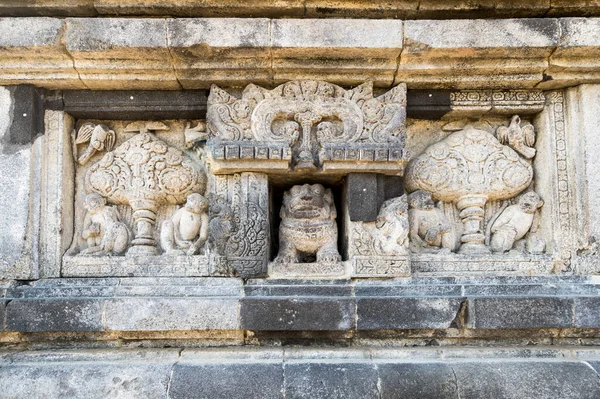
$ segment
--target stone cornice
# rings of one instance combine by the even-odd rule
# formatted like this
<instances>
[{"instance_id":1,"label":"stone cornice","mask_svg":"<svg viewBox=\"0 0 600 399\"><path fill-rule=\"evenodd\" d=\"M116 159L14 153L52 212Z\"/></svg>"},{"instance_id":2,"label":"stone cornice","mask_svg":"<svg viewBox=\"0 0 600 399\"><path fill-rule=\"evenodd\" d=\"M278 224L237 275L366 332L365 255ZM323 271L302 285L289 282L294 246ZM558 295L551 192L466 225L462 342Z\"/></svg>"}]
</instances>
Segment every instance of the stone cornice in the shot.
<instances>
[{"instance_id":1,"label":"stone cornice","mask_svg":"<svg viewBox=\"0 0 600 399\"><path fill-rule=\"evenodd\" d=\"M64 18L0 18L0 85L31 84L52 89L139 89L168 90L208 88L213 83L230 87L255 83L270 87L294 79L318 79L349 86L372 79L377 87L386 88L405 81L410 89L553 89L600 81L600 19L592 18L477 20L409 20L335 19L185 18Z\"/></svg>"}]
</instances>

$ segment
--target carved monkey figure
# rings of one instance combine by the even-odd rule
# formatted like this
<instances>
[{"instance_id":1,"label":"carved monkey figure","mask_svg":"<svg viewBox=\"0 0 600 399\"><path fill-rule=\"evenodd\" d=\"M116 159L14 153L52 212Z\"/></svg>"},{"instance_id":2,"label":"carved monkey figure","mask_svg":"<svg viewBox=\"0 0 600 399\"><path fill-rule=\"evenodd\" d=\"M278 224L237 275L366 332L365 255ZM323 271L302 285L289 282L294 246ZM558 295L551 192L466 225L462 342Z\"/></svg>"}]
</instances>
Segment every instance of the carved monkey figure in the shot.
<instances>
[{"instance_id":1,"label":"carved monkey figure","mask_svg":"<svg viewBox=\"0 0 600 399\"><path fill-rule=\"evenodd\" d=\"M537 209L543 206L543 202L537 193L531 191L521 195L517 204L506 207L493 223L491 228L490 247L493 252L505 252L511 250L517 241L521 240L530 230L534 222L534 217Z\"/></svg>"},{"instance_id":2,"label":"carved monkey figure","mask_svg":"<svg viewBox=\"0 0 600 399\"><path fill-rule=\"evenodd\" d=\"M207 240L208 236L209 217L208 216L208 202L205 197L197 193L188 195L186 203L183 207L177 210L170 219L165 220L162 225L161 234L161 245L167 254L172 255L183 255L185 249L185 254L190 255L195 255L202 249Z\"/></svg>"},{"instance_id":3,"label":"carved monkey figure","mask_svg":"<svg viewBox=\"0 0 600 399\"><path fill-rule=\"evenodd\" d=\"M84 202L84 206L87 211L84 218L82 236L87 242L87 248L81 251L80 255L92 255L97 256L122 254L127 249L130 236L129 230L125 224L120 221L119 213L115 207L106 205L106 199L97 193L92 193L87 195Z\"/></svg>"},{"instance_id":4,"label":"carved monkey figure","mask_svg":"<svg viewBox=\"0 0 600 399\"><path fill-rule=\"evenodd\" d=\"M439 251L450 252L455 250L456 242L456 234L452 225L441 210L435 206L431 193L424 190L418 190L408 195L409 209L409 222L410 228L409 235L411 248L416 252L435 252Z\"/></svg>"}]
</instances>

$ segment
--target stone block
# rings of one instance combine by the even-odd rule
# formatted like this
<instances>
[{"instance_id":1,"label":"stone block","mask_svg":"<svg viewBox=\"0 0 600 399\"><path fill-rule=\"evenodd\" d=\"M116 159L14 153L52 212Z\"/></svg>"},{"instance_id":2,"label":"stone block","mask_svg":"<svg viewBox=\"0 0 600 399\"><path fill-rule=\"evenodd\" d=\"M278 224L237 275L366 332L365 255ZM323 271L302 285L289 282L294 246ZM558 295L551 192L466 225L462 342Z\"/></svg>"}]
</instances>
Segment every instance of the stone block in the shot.
<instances>
[{"instance_id":1,"label":"stone block","mask_svg":"<svg viewBox=\"0 0 600 399\"><path fill-rule=\"evenodd\" d=\"M137 16L141 15L187 17L208 17L212 18L219 17L241 17L245 18L276 17L282 16L293 17L303 17L304 11L303 0L252 0L245 2L234 0L205 1L201 2L194 0L179 0L175 2L170 0L94 0L94 6L99 13L111 15L115 14Z\"/></svg>"},{"instance_id":2,"label":"stone block","mask_svg":"<svg viewBox=\"0 0 600 399\"><path fill-rule=\"evenodd\" d=\"M176 365L173 369L172 377L168 393L168 397L172 399L197 398L260 399L282 398L283 378L282 366L280 362L248 363L200 363L196 364L184 362Z\"/></svg>"},{"instance_id":3,"label":"stone block","mask_svg":"<svg viewBox=\"0 0 600 399\"><path fill-rule=\"evenodd\" d=\"M377 367L379 379L380 393L382 398L391 399L421 398L436 399L453 399L458 397L458 392L454 374L450 365L442 363L436 363L429 362L425 363L375 363Z\"/></svg>"},{"instance_id":4,"label":"stone block","mask_svg":"<svg viewBox=\"0 0 600 399\"><path fill-rule=\"evenodd\" d=\"M537 328L566 328L573 327L573 299L556 297L531 297L527 298L509 297L491 297L486 298L469 298L468 303L468 325L474 329L514 329Z\"/></svg>"},{"instance_id":5,"label":"stone block","mask_svg":"<svg viewBox=\"0 0 600 399\"><path fill-rule=\"evenodd\" d=\"M102 310L105 300L99 299L67 298L69 299L46 299L12 300L6 307L6 316L5 331L20 332L97 331L102 331Z\"/></svg>"},{"instance_id":6,"label":"stone block","mask_svg":"<svg viewBox=\"0 0 600 399\"><path fill-rule=\"evenodd\" d=\"M374 399L380 397L377 385L377 370L372 363L341 363L334 362L322 363L314 362L306 364L289 362L285 364L285 397L289 399L340 399L349 398Z\"/></svg>"},{"instance_id":7,"label":"stone block","mask_svg":"<svg viewBox=\"0 0 600 399\"><path fill-rule=\"evenodd\" d=\"M421 298L373 297L359 298L357 300L357 330L399 329L441 329L450 328L453 322L458 315L462 302L461 298L445 298L425 297Z\"/></svg>"},{"instance_id":8,"label":"stone block","mask_svg":"<svg viewBox=\"0 0 600 399\"><path fill-rule=\"evenodd\" d=\"M300 331L304 330L321 331L333 331L354 329L355 305L354 300L349 298L309 297L270 298L266 297L247 297L241 299L241 328L246 330L263 331Z\"/></svg>"},{"instance_id":9,"label":"stone block","mask_svg":"<svg viewBox=\"0 0 600 399\"><path fill-rule=\"evenodd\" d=\"M573 86L582 83L593 83L600 82L600 74L598 70L600 63L600 20L595 18L560 18L561 35L558 47L549 60L549 66L546 72L546 80L539 87L543 89L559 88Z\"/></svg>"},{"instance_id":10,"label":"stone block","mask_svg":"<svg viewBox=\"0 0 600 399\"><path fill-rule=\"evenodd\" d=\"M403 46L402 21L392 20L310 19L277 19L272 21L272 39L273 73L276 83L296 79L314 79L325 80L336 84L355 85L367 80L373 80L376 85L389 87L393 82L393 76L397 66L397 60Z\"/></svg>"},{"instance_id":11,"label":"stone block","mask_svg":"<svg viewBox=\"0 0 600 399\"><path fill-rule=\"evenodd\" d=\"M37 364L25 364L7 365L3 364L0 368L0 389L6 397L17 398L99 398L119 397L135 399L164 397L168 384L172 364L166 363L143 363L133 364L126 362L108 364L103 362L91 363L47 363L41 362Z\"/></svg>"},{"instance_id":12,"label":"stone block","mask_svg":"<svg viewBox=\"0 0 600 399\"><path fill-rule=\"evenodd\" d=\"M508 399L527 398L550 399L590 399L600 397L600 381L593 369L583 362L548 362L540 361L518 362L485 361L481 362L461 363L453 363L452 368L456 376L459 395L461 399L490 398L504 398Z\"/></svg>"},{"instance_id":13,"label":"stone block","mask_svg":"<svg viewBox=\"0 0 600 399\"><path fill-rule=\"evenodd\" d=\"M180 86L175 75L167 43L167 34L166 19L140 19L106 18L99 19L83 18L67 18L66 23L66 47L83 82L88 88L115 89L123 89L123 80L128 82L127 87L131 89L178 89Z\"/></svg>"},{"instance_id":14,"label":"stone block","mask_svg":"<svg viewBox=\"0 0 600 399\"><path fill-rule=\"evenodd\" d=\"M440 0L423 0L419 2L418 14L420 18L448 19L460 17L465 18L513 18L518 15L519 18L536 17L544 16L549 8L549 0L532 0L528 1L518 0L511 0L498 2L493 0L480 0L476 1L460 0L438 1Z\"/></svg>"},{"instance_id":15,"label":"stone block","mask_svg":"<svg viewBox=\"0 0 600 399\"><path fill-rule=\"evenodd\" d=\"M98 13L94 8L94 0L65 0L58 3L53 0L36 0L36 2L15 0L7 0L0 3L0 15L11 17L51 16L61 17L70 16L94 16Z\"/></svg>"},{"instance_id":16,"label":"stone block","mask_svg":"<svg viewBox=\"0 0 600 399\"><path fill-rule=\"evenodd\" d=\"M396 80L405 82L412 88L492 88L531 88L542 80L542 75L547 66L547 59L558 44L560 28L556 19L507 19L502 20L418 20L405 22L405 41Z\"/></svg>"},{"instance_id":17,"label":"stone block","mask_svg":"<svg viewBox=\"0 0 600 399\"><path fill-rule=\"evenodd\" d=\"M258 84L269 82L271 61L269 49L270 45L270 20L262 18L229 18L225 19L217 18L206 19L202 18L195 19L171 19L167 21L169 47L173 55L174 67L180 82L185 89L209 88L211 84L219 84L229 86L239 83L251 81Z\"/></svg>"},{"instance_id":18,"label":"stone block","mask_svg":"<svg viewBox=\"0 0 600 399\"><path fill-rule=\"evenodd\" d=\"M78 76L71 59L62 45L61 33L64 28L64 19L39 17L37 18L0 18L0 29L3 33L0 43L0 84L33 84L50 88L67 88L80 89L84 87Z\"/></svg>"},{"instance_id":19,"label":"stone block","mask_svg":"<svg viewBox=\"0 0 600 399\"><path fill-rule=\"evenodd\" d=\"M594 297L579 297L574 299L574 326L578 328L600 328L600 296L596 296Z\"/></svg>"},{"instance_id":20,"label":"stone block","mask_svg":"<svg viewBox=\"0 0 600 399\"><path fill-rule=\"evenodd\" d=\"M206 104L208 93L204 90L166 91L126 90L104 91L100 90L70 91L63 91L64 111L78 119L152 120L157 119L194 119L203 118L206 113Z\"/></svg>"},{"instance_id":21,"label":"stone block","mask_svg":"<svg viewBox=\"0 0 600 399\"><path fill-rule=\"evenodd\" d=\"M239 307L237 299L207 299L190 298L186 299L172 298L125 298L108 300L105 311L105 326L106 330L125 331L137 331L141 330L156 331L179 330L234 330L239 329Z\"/></svg>"}]
</instances>

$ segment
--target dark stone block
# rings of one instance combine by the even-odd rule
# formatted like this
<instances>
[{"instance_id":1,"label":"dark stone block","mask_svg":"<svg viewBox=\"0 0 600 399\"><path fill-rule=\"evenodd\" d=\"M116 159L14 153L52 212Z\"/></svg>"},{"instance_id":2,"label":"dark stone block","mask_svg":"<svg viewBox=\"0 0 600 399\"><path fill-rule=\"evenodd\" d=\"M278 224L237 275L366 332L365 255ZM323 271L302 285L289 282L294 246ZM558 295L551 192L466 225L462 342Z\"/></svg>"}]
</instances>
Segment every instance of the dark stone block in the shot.
<instances>
[{"instance_id":1,"label":"dark stone block","mask_svg":"<svg viewBox=\"0 0 600 399\"><path fill-rule=\"evenodd\" d=\"M527 285L521 284L514 284L504 285L496 284L494 285L464 285L464 295L469 297L482 296L490 297L503 296L547 296L545 295L552 296L557 294L557 289L555 285L543 284L531 284Z\"/></svg>"},{"instance_id":2,"label":"dark stone block","mask_svg":"<svg viewBox=\"0 0 600 399\"><path fill-rule=\"evenodd\" d=\"M260 297L247 297L241 299L241 328L246 330L265 331L271 331L280 330L284 331L297 330L330 331L354 329L355 304L353 299L343 298L317 297L278 298Z\"/></svg>"},{"instance_id":3,"label":"dark stone block","mask_svg":"<svg viewBox=\"0 0 600 399\"><path fill-rule=\"evenodd\" d=\"M412 298L390 297L382 297L378 298L357 298L357 313L358 317L357 330L404 329L432 329L449 328L459 312L462 300L461 298L435 297Z\"/></svg>"},{"instance_id":4,"label":"dark stone block","mask_svg":"<svg viewBox=\"0 0 600 399\"><path fill-rule=\"evenodd\" d=\"M76 90L72 91L66 90L63 94L65 111L77 118L136 120L140 119L147 120L174 119L200 119L205 117L208 91L204 90L169 91L142 91L138 90L124 91L108 91L96 90L88 91Z\"/></svg>"},{"instance_id":5,"label":"dark stone block","mask_svg":"<svg viewBox=\"0 0 600 399\"><path fill-rule=\"evenodd\" d=\"M582 328L600 328L600 297L583 297L574 299L575 303L574 311L575 313L575 327Z\"/></svg>"},{"instance_id":6,"label":"dark stone block","mask_svg":"<svg viewBox=\"0 0 600 399\"><path fill-rule=\"evenodd\" d=\"M269 281L263 280L265 284L260 284L261 281L250 281L244 287L245 296L286 296L290 297L299 296L351 296L353 288L347 280L277 280Z\"/></svg>"},{"instance_id":7,"label":"dark stone block","mask_svg":"<svg viewBox=\"0 0 600 399\"><path fill-rule=\"evenodd\" d=\"M9 301L7 300L0 299L0 331L3 331L5 327L5 322L6 306Z\"/></svg>"},{"instance_id":8,"label":"dark stone block","mask_svg":"<svg viewBox=\"0 0 600 399\"><path fill-rule=\"evenodd\" d=\"M451 103L450 99L451 91L447 90L407 90L407 117L417 119L438 120L447 113L451 111Z\"/></svg>"},{"instance_id":9,"label":"dark stone block","mask_svg":"<svg viewBox=\"0 0 600 399\"><path fill-rule=\"evenodd\" d=\"M286 399L361 399L380 398L377 387L377 370L373 364L359 363L285 363L285 395Z\"/></svg>"},{"instance_id":10,"label":"dark stone block","mask_svg":"<svg viewBox=\"0 0 600 399\"><path fill-rule=\"evenodd\" d=\"M14 101L14 106L12 116L12 123L9 130L8 140L12 144L26 144L32 142L38 136L44 133L44 107L43 90L30 85L20 85L16 86L7 86L8 90L10 91Z\"/></svg>"},{"instance_id":11,"label":"dark stone block","mask_svg":"<svg viewBox=\"0 0 600 399\"><path fill-rule=\"evenodd\" d=\"M357 221L371 222L376 220L380 207L386 200L403 195L402 180L400 177L383 175L370 173L350 173L346 178L346 198L350 220Z\"/></svg>"},{"instance_id":12,"label":"dark stone block","mask_svg":"<svg viewBox=\"0 0 600 399\"><path fill-rule=\"evenodd\" d=\"M168 397L172 399L198 398L255 399L282 398L283 380L283 371L281 363L225 364L220 363L210 364L190 364L182 363L174 366Z\"/></svg>"},{"instance_id":13,"label":"dark stone block","mask_svg":"<svg viewBox=\"0 0 600 399\"><path fill-rule=\"evenodd\" d=\"M600 361L587 361L588 364L595 370L598 375L599 373L599 379L600 377Z\"/></svg>"},{"instance_id":14,"label":"dark stone block","mask_svg":"<svg viewBox=\"0 0 600 399\"><path fill-rule=\"evenodd\" d=\"M438 297L447 296L456 297L460 297L462 292L460 285L410 285L364 285L355 287L355 293L357 297L364 296L387 296L410 297L408 296L419 297L429 296Z\"/></svg>"},{"instance_id":15,"label":"dark stone block","mask_svg":"<svg viewBox=\"0 0 600 399\"><path fill-rule=\"evenodd\" d=\"M566 328L573 327L573 299L554 297L521 298L513 297L498 297L496 298L477 298L469 299L468 326L475 329L516 329L539 328Z\"/></svg>"},{"instance_id":16,"label":"dark stone block","mask_svg":"<svg viewBox=\"0 0 600 399\"><path fill-rule=\"evenodd\" d=\"M96 299L72 299L20 300L14 299L6 306L6 331L25 332L68 331L102 331L102 309L104 301Z\"/></svg>"},{"instance_id":17,"label":"dark stone block","mask_svg":"<svg viewBox=\"0 0 600 399\"><path fill-rule=\"evenodd\" d=\"M441 363L383 363L377 365L379 374L381 398L390 399L454 399L458 398L456 381L452 369L449 365Z\"/></svg>"},{"instance_id":18,"label":"dark stone block","mask_svg":"<svg viewBox=\"0 0 600 399\"><path fill-rule=\"evenodd\" d=\"M600 380L595 372L589 366L582 362L513 362L492 361L488 362L453 363L452 367L456 376L460 399L478 399L482 398L509 399L534 398L539 399L595 399L600 398Z\"/></svg>"}]
</instances>

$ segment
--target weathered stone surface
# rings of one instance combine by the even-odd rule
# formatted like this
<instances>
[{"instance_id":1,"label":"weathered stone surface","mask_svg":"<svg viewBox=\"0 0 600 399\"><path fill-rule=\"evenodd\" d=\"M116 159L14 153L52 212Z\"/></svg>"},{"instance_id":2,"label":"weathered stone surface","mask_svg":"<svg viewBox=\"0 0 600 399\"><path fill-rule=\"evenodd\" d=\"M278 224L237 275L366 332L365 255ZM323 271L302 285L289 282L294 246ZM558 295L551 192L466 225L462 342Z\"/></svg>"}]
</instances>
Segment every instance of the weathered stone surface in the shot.
<instances>
[{"instance_id":1,"label":"weathered stone surface","mask_svg":"<svg viewBox=\"0 0 600 399\"><path fill-rule=\"evenodd\" d=\"M374 365L370 363L346 363L340 362L303 364L290 362L285 364L285 397L295 399L356 398L372 399L380 397L377 386L377 371Z\"/></svg>"},{"instance_id":2,"label":"weathered stone surface","mask_svg":"<svg viewBox=\"0 0 600 399\"><path fill-rule=\"evenodd\" d=\"M574 299L574 326L580 328L600 328L600 312L598 312L600 304L600 296L597 295L593 297L580 297Z\"/></svg>"},{"instance_id":3,"label":"weathered stone surface","mask_svg":"<svg viewBox=\"0 0 600 399\"><path fill-rule=\"evenodd\" d=\"M19 398L36 397L40 398L75 397L98 398L116 397L139 398L163 398L167 389L172 364L167 363L129 362L120 362L107 363L100 361L96 363L76 362L55 362L51 360L47 362L39 361L33 364L3 364L0 368L0 388L4 395L8 394L10 398Z\"/></svg>"},{"instance_id":4,"label":"weathered stone surface","mask_svg":"<svg viewBox=\"0 0 600 399\"><path fill-rule=\"evenodd\" d=\"M237 299L204 299L130 298L125 299L113 299L107 301L104 317L106 330L130 331L147 330L154 331L177 330L235 330L240 328L239 321L239 307Z\"/></svg>"},{"instance_id":5,"label":"weathered stone surface","mask_svg":"<svg viewBox=\"0 0 600 399\"><path fill-rule=\"evenodd\" d=\"M270 48L270 21L266 19L235 19L215 19L172 19L167 21L168 38L169 48L173 55L173 65L179 81L184 89L209 88L211 84L235 85L250 81L259 84L269 82L271 62Z\"/></svg>"},{"instance_id":6,"label":"weathered stone surface","mask_svg":"<svg viewBox=\"0 0 600 399\"><path fill-rule=\"evenodd\" d=\"M546 78L538 87L546 89L576 85L583 82L590 83L596 83L600 81L600 76L598 72L600 49L600 20L584 18L564 18L559 20L561 32L559 45L550 58L548 68L545 72Z\"/></svg>"},{"instance_id":7,"label":"weathered stone surface","mask_svg":"<svg viewBox=\"0 0 600 399\"><path fill-rule=\"evenodd\" d=\"M262 399L281 398L283 390L283 378L282 365L276 362L262 363L201 363L197 364L184 362L176 365L173 369L173 375L168 392L168 398L177 399L190 398L218 398L245 399L249 398Z\"/></svg>"},{"instance_id":8,"label":"weathered stone surface","mask_svg":"<svg viewBox=\"0 0 600 399\"><path fill-rule=\"evenodd\" d=\"M0 42L0 53L2 60L0 71L0 84L23 84L27 83L36 84L43 82L46 88L84 88L74 67L72 60L64 49L61 32L64 28L64 20L53 18L29 18L25 19L13 18L0 18L0 28L4 33Z\"/></svg>"},{"instance_id":9,"label":"weathered stone surface","mask_svg":"<svg viewBox=\"0 0 600 399\"><path fill-rule=\"evenodd\" d=\"M124 19L120 18L98 19L69 18L66 23L66 49L73 58L74 65L82 81L88 88L123 89L123 82L128 82L127 87L133 89L176 89L181 88L174 73L167 42L167 34L166 19Z\"/></svg>"},{"instance_id":10,"label":"weathered stone surface","mask_svg":"<svg viewBox=\"0 0 600 399\"><path fill-rule=\"evenodd\" d=\"M518 20L490 20L406 21L405 26L405 41L396 80L410 82L411 87L445 87L478 88L495 87L501 80L503 88L522 87L532 87L542 80L542 75L547 65L547 58L558 44L559 36L558 20L548 19L520 19Z\"/></svg>"},{"instance_id":11,"label":"weathered stone surface","mask_svg":"<svg viewBox=\"0 0 600 399\"><path fill-rule=\"evenodd\" d=\"M565 398L589 399L598 397L600 393L600 382L596 373L586 364L582 362L502 362L495 361L491 362L477 362L452 364L452 369L455 373L458 387L458 394L460 398L471 399L486 397L507 399L528 398L552 399Z\"/></svg>"},{"instance_id":12,"label":"weathered stone surface","mask_svg":"<svg viewBox=\"0 0 600 399\"><path fill-rule=\"evenodd\" d=\"M17 332L82 331L102 331L102 311L105 300L97 299L68 298L70 299L45 299L13 300L6 306L6 317L5 330Z\"/></svg>"},{"instance_id":13,"label":"weathered stone surface","mask_svg":"<svg viewBox=\"0 0 600 399\"><path fill-rule=\"evenodd\" d=\"M368 79L374 81L376 85L389 87L394 81L394 73L397 68L397 60L403 45L402 22L393 20L361 21L349 19L311 20L278 19L272 21L272 38L273 72L275 82L283 82L293 79L320 79L339 84L356 85Z\"/></svg>"},{"instance_id":14,"label":"weathered stone surface","mask_svg":"<svg viewBox=\"0 0 600 399\"><path fill-rule=\"evenodd\" d=\"M307 297L273 298L263 297L247 297L241 299L240 313L241 317L241 328L249 330L264 331L286 331L290 330L299 331L303 330L322 331L328 331L345 330L354 328L355 312L354 300L347 298Z\"/></svg>"},{"instance_id":15,"label":"weathered stone surface","mask_svg":"<svg viewBox=\"0 0 600 399\"><path fill-rule=\"evenodd\" d=\"M378 381L381 398L391 399L418 398L441 399L456 399L458 394L456 382L454 374L450 365L442 363L427 363L375 363L378 371L379 383Z\"/></svg>"},{"instance_id":16,"label":"weathered stone surface","mask_svg":"<svg viewBox=\"0 0 600 399\"><path fill-rule=\"evenodd\" d=\"M392 297L378 298L365 298L357 297L357 329L362 330L393 329L422 329L449 328L458 314L461 304L461 298L396 298Z\"/></svg>"},{"instance_id":17,"label":"weathered stone surface","mask_svg":"<svg viewBox=\"0 0 600 399\"><path fill-rule=\"evenodd\" d=\"M564 328L573 327L573 299L556 297L535 297L529 298L499 297L497 298L473 298L468 300L468 326L475 329L510 329L533 328Z\"/></svg>"}]
</instances>

